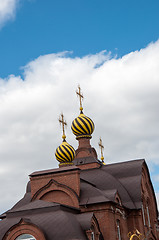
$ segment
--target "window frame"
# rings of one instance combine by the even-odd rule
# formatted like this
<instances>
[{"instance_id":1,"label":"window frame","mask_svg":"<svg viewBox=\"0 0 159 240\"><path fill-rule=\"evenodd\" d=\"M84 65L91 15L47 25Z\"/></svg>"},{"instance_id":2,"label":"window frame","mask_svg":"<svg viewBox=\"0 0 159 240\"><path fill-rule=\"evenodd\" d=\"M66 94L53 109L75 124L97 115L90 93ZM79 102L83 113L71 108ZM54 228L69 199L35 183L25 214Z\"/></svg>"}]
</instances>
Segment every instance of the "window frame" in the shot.
<instances>
[{"instance_id":1,"label":"window frame","mask_svg":"<svg viewBox=\"0 0 159 240\"><path fill-rule=\"evenodd\" d=\"M34 236L30 234L22 233L22 234L18 236L15 240L37 240ZM21 238L22 236L25 237L23 236L28 235L28 237L26 236L28 238Z\"/></svg>"},{"instance_id":2,"label":"window frame","mask_svg":"<svg viewBox=\"0 0 159 240\"><path fill-rule=\"evenodd\" d=\"M116 221L117 230L117 234L118 240L122 240L121 234L120 221L118 218Z\"/></svg>"}]
</instances>

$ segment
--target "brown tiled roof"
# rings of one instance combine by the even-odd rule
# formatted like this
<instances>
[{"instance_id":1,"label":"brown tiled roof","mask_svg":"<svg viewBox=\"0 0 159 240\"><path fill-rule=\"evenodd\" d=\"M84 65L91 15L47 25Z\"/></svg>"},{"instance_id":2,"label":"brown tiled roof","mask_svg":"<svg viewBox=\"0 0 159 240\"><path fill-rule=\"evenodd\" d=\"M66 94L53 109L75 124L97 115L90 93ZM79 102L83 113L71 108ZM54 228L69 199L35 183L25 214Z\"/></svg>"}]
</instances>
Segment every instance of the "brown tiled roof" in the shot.
<instances>
[{"instance_id":1,"label":"brown tiled roof","mask_svg":"<svg viewBox=\"0 0 159 240\"><path fill-rule=\"evenodd\" d=\"M87 214L85 216L85 221L88 223L86 224L81 216L78 219L79 212L75 209L66 207L59 204L45 202L41 200L37 200L23 207L12 210L7 213L7 218L0 222L0 238L1 240L8 229L12 226L20 222L21 218L25 219L26 218L29 222L34 224L40 228L43 232L48 240L58 239L63 240L72 240L77 238L82 240L86 240L87 238L83 229L90 228L91 224L91 217L89 217L93 215ZM35 210L35 212L32 211Z\"/></svg>"},{"instance_id":2,"label":"brown tiled roof","mask_svg":"<svg viewBox=\"0 0 159 240\"><path fill-rule=\"evenodd\" d=\"M145 162L142 158L141 160L130 161L126 162L107 165L103 165L99 168L89 169L80 171L80 185L81 189L80 196L80 205L87 205L95 203L95 204L103 202L114 202L116 194L117 192L121 200L122 205L130 209L137 209L141 207L141 187L142 167ZM22 199L10 210L6 214L6 218L0 222L0 240L7 230L13 225L18 223L21 218L25 217L40 228L46 235L48 240L58 239L63 240L77 239L77 234L79 239L87 240L84 230L85 230L90 228L92 213L86 214L80 214L77 209L75 209L54 203L50 203L39 200L31 202L30 182L28 184L26 193L23 199ZM35 176L43 174L57 173L61 171L74 171L78 169L75 165L74 167L69 167L52 170L41 171L31 174L31 176Z\"/></svg>"},{"instance_id":3,"label":"brown tiled roof","mask_svg":"<svg viewBox=\"0 0 159 240\"><path fill-rule=\"evenodd\" d=\"M31 209L32 213L34 211L35 213L39 213L40 211L40 214L43 208L46 212L48 208L50 212L50 209L54 208L55 211L57 207L58 209L60 205L61 204L56 203L48 202L40 200L35 200L37 201L30 202L20 207L17 207L17 206L13 208L7 212L7 216L9 217L15 215L13 216L18 216L20 214L28 214L28 210L29 212Z\"/></svg>"},{"instance_id":4,"label":"brown tiled roof","mask_svg":"<svg viewBox=\"0 0 159 240\"><path fill-rule=\"evenodd\" d=\"M90 204L104 201L104 197L106 201L113 201L112 191L118 191L118 193L124 206L131 209L136 209L141 207L141 186L142 166L145 160L141 159L142 160L137 160L119 163L107 165L103 165L101 168L82 170L80 175L81 179L87 181L87 183L81 182L81 193L80 204L84 205L85 204ZM89 182L92 186L88 184Z\"/></svg>"},{"instance_id":5,"label":"brown tiled roof","mask_svg":"<svg viewBox=\"0 0 159 240\"><path fill-rule=\"evenodd\" d=\"M76 217L80 223L81 226L84 231L85 231L91 228L91 222L93 215L93 213L91 212L87 213L84 213L76 215Z\"/></svg>"},{"instance_id":6,"label":"brown tiled roof","mask_svg":"<svg viewBox=\"0 0 159 240\"><path fill-rule=\"evenodd\" d=\"M81 180L81 188L80 203L81 205L97 203L102 202L114 201L116 192L118 192L121 199L123 205L130 209L137 208L141 208L141 198L140 194L141 178L142 166L145 161L142 159L140 160L136 160L118 163L106 165L102 165L100 168L81 170L80 176ZM65 167L61 168L35 172L30 175L35 176L43 174L57 173L63 171L73 171L78 169L75 165L70 167ZM27 190L25 196L12 208L17 208L29 203L31 201L30 186L30 181L27 186Z\"/></svg>"}]
</instances>

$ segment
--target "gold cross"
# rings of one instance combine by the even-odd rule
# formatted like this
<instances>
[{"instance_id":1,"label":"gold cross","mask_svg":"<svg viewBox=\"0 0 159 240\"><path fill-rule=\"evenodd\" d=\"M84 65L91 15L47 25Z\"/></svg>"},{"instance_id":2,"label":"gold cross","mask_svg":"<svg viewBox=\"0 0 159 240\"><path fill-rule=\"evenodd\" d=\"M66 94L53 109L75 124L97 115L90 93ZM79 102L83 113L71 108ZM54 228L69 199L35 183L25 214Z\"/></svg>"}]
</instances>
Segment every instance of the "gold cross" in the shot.
<instances>
[{"instance_id":1,"label":"gold cross","mask_svg":"<svg viewBox=\"0 0 159 240\"><path fill-rule=\"evenodd\" d=\"M64 122L64 117L63 113L62 113L59 118L59 121L62 126L63 134L62 139L63 137L63 141L65 141L66 137L65 132L65 126L67 126L67 124L65 120ZM60 117L61 117L61 118L60 119Z\"/></svg>"},{"instance_id":2,"label":"gold cross","mask_svg":"<svg viewBox=\"0 0 159 240\"><path fill-rule=\"evenodd\" d=\"M100 136L100 140L99 143L98 143L101 150L101 158L102 162L104 162L104 158L103 153L104 146L102 144L102 140Z\"/></svg>"},{"instance_id":3,"label":"gold cross","mask_svg":"<svg viewBox=\"0 0 159 240\"><path fill-rule=\"evenodd\" d=\"M80 108L81 114L83 109L82 104L82 99L84 98L81 92L81 89L79 84L78 86L78 90L76 92L77 96L79 96L80 102Z\"/></svg>"}]
</instances>

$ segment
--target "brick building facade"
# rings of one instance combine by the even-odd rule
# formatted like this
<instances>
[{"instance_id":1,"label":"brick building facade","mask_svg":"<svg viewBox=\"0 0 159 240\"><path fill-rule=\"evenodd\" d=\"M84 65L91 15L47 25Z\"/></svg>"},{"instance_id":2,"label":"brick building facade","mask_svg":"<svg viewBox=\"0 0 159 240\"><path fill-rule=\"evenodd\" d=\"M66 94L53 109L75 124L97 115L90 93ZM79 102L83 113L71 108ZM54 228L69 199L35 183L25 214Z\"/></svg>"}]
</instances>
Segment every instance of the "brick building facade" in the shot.
<instances>
[{"instance_id":1,"label":"brick building facade","mask_svg":"<svg viewBox=\"0 0 159 240\"><path fill-rule=\"evenodd\" d=\"M30 175L30 179L24 196L15 206L5 213L1 215L0 228L0 240L18 240L22 239L35 240L87 240L121 240L136 239L159 240L159 229L158 214L156 200L148 169L145 160L141 159L113 164L105 165L103 161L98 160L96 151L90 144L90 140L94 127L93 122L81 112L78 118L73 121L72 129L79 143L78 149L75 154L72 147L66 143L64 131L63 134L63 142L56 151L56 157L60 164L60 168L34 172ZM137 229L132 238L130 233L132 233ZM138 236L138 231L142 234ZM62 118L63 127L64 122Z\"/></svg>"}]
</instances>

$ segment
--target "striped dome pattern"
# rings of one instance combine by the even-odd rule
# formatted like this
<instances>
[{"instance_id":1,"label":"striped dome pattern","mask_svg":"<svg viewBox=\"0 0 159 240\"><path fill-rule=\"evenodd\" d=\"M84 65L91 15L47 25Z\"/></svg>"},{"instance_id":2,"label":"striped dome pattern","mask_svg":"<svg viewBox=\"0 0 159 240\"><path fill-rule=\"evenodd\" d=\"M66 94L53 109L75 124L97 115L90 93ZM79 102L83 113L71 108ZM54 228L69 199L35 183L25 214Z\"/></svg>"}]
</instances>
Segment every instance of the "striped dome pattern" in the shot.
<instances>
[{"instance_id":1,"label":"striped dome pattern","mask_svg":"<svg viewBox=\"0 0 159 240\"><path fill-rule=\"evenodd\" d=\"M68 162L68 164L72 163L73 160L75 156L75 152L74 148L65 141L63 141L61 145L56 149L55 156L58 161L62 164L63 162L63 164L67 164Z\"/></svg>"},{"instance_id":2,"label":"striped dome pattern","mask_svg":"<svg viewBox=\"0 0 159 240\"><path fill-rule=\"evenodd\" d=\"M93 122L90 118L86 116L82 113L72 122L72 124L71 128L74 135L76 135L76 137L77 139L81 137L87 137L91 138L91 134L93 133L95 127Z\"/></svg>"}]
</instances>

